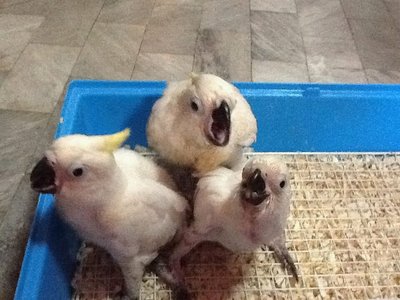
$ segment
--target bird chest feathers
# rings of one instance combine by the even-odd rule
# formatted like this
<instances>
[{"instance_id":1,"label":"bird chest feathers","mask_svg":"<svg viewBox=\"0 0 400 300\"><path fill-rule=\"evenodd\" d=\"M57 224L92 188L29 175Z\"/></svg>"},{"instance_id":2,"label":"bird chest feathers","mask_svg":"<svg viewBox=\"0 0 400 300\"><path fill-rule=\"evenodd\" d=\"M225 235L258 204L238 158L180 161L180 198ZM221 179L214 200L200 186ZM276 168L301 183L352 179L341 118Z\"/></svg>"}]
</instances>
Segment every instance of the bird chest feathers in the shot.
<instances>
[{"instance_id":1,"label":"bird chest feathers","mask_svg":"<svg viewBox=\"0 0 400 300\"><path fill-rule=\"evenodd\" d=\"M214 147L212 148L205 150L207 151L202 151L197 157L195 161L195 168L201 173L203 173L216 169L217 167L230 159L231 153L230 151L224 148L218 147Z\"/></svg>"},{"instance_id":2,"label":"bird chest feathers","mask_svg":"<svg viewBox=\"0 0 400 300\"><path fill-rule=\"evenodd\" d=\"M113 226L111 218L97 208L83 205L76 205L72 200L71 202L65 201L58 201L57 205L57 209L64 219L71 224L81 237L88 240L104 246L108 243L115 237L112 231Z\"/></svg>"}]
</instances>

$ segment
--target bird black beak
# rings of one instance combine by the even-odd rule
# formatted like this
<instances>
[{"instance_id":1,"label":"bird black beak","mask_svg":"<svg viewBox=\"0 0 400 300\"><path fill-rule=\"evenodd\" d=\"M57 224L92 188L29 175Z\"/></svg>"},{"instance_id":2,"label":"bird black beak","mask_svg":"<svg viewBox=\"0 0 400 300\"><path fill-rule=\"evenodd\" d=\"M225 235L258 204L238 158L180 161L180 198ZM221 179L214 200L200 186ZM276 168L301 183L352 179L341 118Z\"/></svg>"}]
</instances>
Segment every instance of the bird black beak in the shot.
<instances>
[{"instance_id":1,"label":"bird black beak","mask_svg":"<svg viewBox=\"0 0 400 300\"><path fill-rule=\"evenodd\" d=\"M225 146L228 144L230 137L231 124L230 113L230 109L226 101L224 99L218 108L214 109L211 116L211 121L208 128L207 136L211 143L217 146Z\"/></svg>"},{"instance_id":2,"label":"bird black beak","mask_svg":"<svg viewBox=\"0 0 400 300\"><path fill-rule=\"evenodd\" d=\"M256 205L254 206L261 204L270 194L266 192L266 185L261 173L260 169L257 168L249 177L248 179L242 182L241 193L243 199L251 204Z\"/></svg>"},{"instance_id":3,"label":"bird black beak","mask_svg":"<svg viewBox=\"0 0 400 300\"><path fill-rule=\"evenodd\" d=\"M30 178L31 184L31 188L36 191L41 193L45 193L56 194L55 176L55 172L53 168L46 157L43 157L36 165L33 169Z\"/></svg>"}]
</instances>

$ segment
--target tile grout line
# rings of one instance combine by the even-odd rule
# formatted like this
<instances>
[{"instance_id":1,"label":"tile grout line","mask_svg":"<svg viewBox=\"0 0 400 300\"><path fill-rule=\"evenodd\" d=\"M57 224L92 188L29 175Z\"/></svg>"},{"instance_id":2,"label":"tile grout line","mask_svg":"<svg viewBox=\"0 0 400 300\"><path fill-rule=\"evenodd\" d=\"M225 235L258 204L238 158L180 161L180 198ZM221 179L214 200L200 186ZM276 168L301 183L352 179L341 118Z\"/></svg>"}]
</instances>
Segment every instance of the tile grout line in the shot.
<instances>
[{"instance_id":1,"label":"tile grout line","mask_svg":"<svg viewBox=\"0 0 400 300\"><path fill-rule=\"evenodd\" d=\"M64 83L63 90L53 108L50 112L39 112L27 110L9 110L12 111L31 112L47 114L49 115L48 118L47 123L45 127L42 131L43 135L50 124L51 118L55 112L57 108L57 104L62 101L61 97L65 95L67 87L70 81L71 74L78 60L87 41L88 37L92 30L104 6L105 2L104 0L103 3L99 11L99 12L87 34L84 42L82 46L80 46L80 50L72 66L67 78L66 82ZM29 45L38 45L55 46L60 47L79 48L77 47L69 46L51 45L43 43L35 43L29 41L25 47L21 52L13 67L7 75L6 77L7 79L8 75L14 67L16 63L19 59L22 54ZM32 154L33 157L39 147L39 144L37 144ZM24 174L27 174L29 165L24 169Z\"/></svg>"},{"instance_id":2,"label":"tile grout line","mask_svg":"<svg viewBox=\"0 0 400 300\"><path fill-rule=\"evenodd\" d=\"M305 49L303 36L301 28L300 29L300 35L302 42L302 47L305 58L304 60L300 62L299 60L293 61L295 60L290 60L290 61L279 58L269 59L264 58L258 59L251 59L252 61L251 65L253 65L253 60L261 62L271 62L288 64L293 65L300 65L304 66L305 64L307 71L307 76L308 82L310 82L310 78L308 70L307 59L306 53ZM298 18L297 7L296 3L295 1L296 9L296 13L290 12L277 12L265 10L253 10L253 12L272 14L284 15L291 16L295 16L298 24L300 28L300 26ZM253 44L253 41L250 43ZM253 76L253 71L252 74Z\"/></svg>"},{"instance_id":3,"label":"tile grout line","mask_svg":"<svg viewBox=\"0 0 400 300\"><path fill-rule=\"evenodd\" d=\"M383 0L383 3L386 9L389 14L390 18L392 21L396 30L399 34L400 36L400 24L398 27L396 20L393 16L389 7L387 3L387 1Z\"/></svg>"},{"instance_id":4,"label":"tile grout line","mask_svg":"<svg viewBox=\"0 0 400 300\"><path fill-rule=\"evenodd\" d=\"M103 0L103 3L99 10L99 11L90 28L88 31L88 32L81 47L81 49L73 66L69 75L70 77L71 75L73 67L74 68L77 61L81 54L91 32L92 32L93 28L97 21L105 4L105 1L107 0Z\"/></svg>"},{"instance_id":5,"label":"tile grout line","mask_svg":"<svg viewBox=\"0 0 400 300\"><path fill-rule=\"evenodd\" d=\"M16 109L4 108L0 108L0 111L11 112L17 112L30 113L41 114L45 115L47 114L51 114L52 112L33 111L32 110Z\"/></svg>"},{"instance_id":6,"label":"tile grout line","mask_svg":"<svg viewBox=\"0 0 400 300\"><path fill-rule=\"evenodd\" d=\"M253 82L254 82L253 75L253 63L252 50L253 46L252 29L252 20L251 22L252 16L251 18L252 13L251 6L251 1L253 0L249 0L249 28L250 46L250 81Z\"/></svg>"},{"instance_id":7,"label":"tile grout line","mask_svg":"<svg viewBox=\"0 0 400 300\"><path fill-rule=\"evenodd\" d=\"M36 31L46 19L47 17L47 15L44 19L37 28L36 28L31 32L31 36L29 40L25 46L18 55L17 58L10 69L7 71L7 75L4 77L3 82L4 84L4 82L8 77L11 72L12 71L19 60L23 53L29 45L33 45L36 43L32 43L31 40L33 36L34 31ZM28 0L27 2L29 2ZM1 89L1 85L0 87Z\"/></svg>"},{"instance_id":8,"label":"tile grout line","mask_svg":"<svg viewBox=\"0 0 400 300\"><path fill-rule=\"evenodd\" d=\"M12 201L16 198L14 197L17 197L18 191L22 185L22 182L24 178L27 174L25 171L22 175L21 179L18 182L17 187L15 191L11 196L10 198L11 200L10 205L16 201ZM3 222L6 218L9 213L10 213L11 209L7 209L7 211L2 218L1 222L0 223L0 234L3 230L3 228L5 223ZM36 198L38 199L39 193ZM29 233L28 236L29 238Z\"/></svg>"},{"instance_id":9,"label":"tile grout line","mask_svg":"<svg viewBox=\"0 0 400 300\"><path fill-rule=\"evenodd\" d=\"M46 125L43 129L40 136L44 137L46 132L48 128L51 124L52 118L54 113L56 113L57 106L60 101L62 101L65 96L67 92L67 88L70 81L71 75L70 73L65 84L64 85L63 90L56 103L52 111L48 113L42 113L45 114L49 114ZM35 147L33 152L31 158L33 158L37 152L40 146L40 143L38 142ZM28 168L30 167L30 164L28 164L25 169L24 171L24 175L29 174L30 172ZM56 131L60 122L60 118L62 110L62 105L60 108L60 115L57 121ZM55 132L51 133L54 137ZM76 60L77 60L79 55L78 55ZM73 68L72 66L71 70L71 72Z\"/></svg>"},{"instance_id":10,"label":"tile grout line","mask_svg":"<svg viewBox=\"0 0 400 300\"><path fill-rule=\"evenodd\" d=\"M86 45L88 38L94 27L98 19L105 4L105 0L103 0L103 3L97 15L88 32L84 41L84 42L80 48L80 50L74 63L69 74L67 81L64 86L64 90L68 84L72 75L72 73L80 57L85 45Z\"/></svg>"},{"instance_id":11,"label":"tile grout line","mask_svg":"<svg viewBox=\"0 0 400 300\"><path fill-rule=\"evenodd\" d=\"M192 65L191 72L194 72L196 56L196 52L197 46L199 42L201 29L201 25L204 11L204 2L202 2L201 9L200 15L201 14L199 25L196 31L197 32L196 39L194 46L194 48L192 58Z\"/></svg>"},{"instance_id":12,"label":"tile grout line","mask_svg":"<svg viewBox=\"0 0 400 300\"><path fill-rule=\"evenodd\" d=\"M17 5L21 5L26 3L34 1L35 0L25 0L20 2L9 4L11 5L0 6L0 10L4 9L8 9Z\"/></svg>"},{"instance_id":13,"label":"tile grout line","mask_svg":"<svg viewBox=\"0 0 400 300\"><path fill-rule=\"evenodd\" d=\"M305 57L305 64L307 72L308 82L311 83L311 76L309 67L308 62L308 58L306 49L304 39L303 31L300 25L299 16L299 12L297 2L298 1L294 0L294 3L296 8L296 12L295 14L297 18L298 26L299 24L300 34L301 36L303 49Z\"/></svg>"},{"instance_id":14,"label":"tile grout line","mask_svg":"<svg viewBox=\"0 0 400 300\"><path fill-rule=\"evenodd\" d=\"M144 27L144 29L142 37L139 48L137 52L135 60L133 64L132 70L129 79L132 80L134 71L135 70L139 55L141 54L142 47L144 40L145 35L149 24L153 14L154 10L156 6L157 0L154 0L154 2L152 8L151 13Z\"/></svg>"},{"instance_id":15,"label":"tile grout line","mask_svg":"<svg viewBox=\"0 0 400 300\"><path fill-rule=\"evenodd\" d=\"M343 0L339 0L339 1L341 8L342 11L345 17L346 21L347 24L351 34L352 40L354 43L357 53L358 56L362 66L362 70L367 81L366 83L369 83L369 80L367 76L366 69L364 65L364 63L360 55L359 47L357 42L356 41L352 28L349 21L350 18L347 15L344 9L343 2Z\"/></svg>"}]
</instances>

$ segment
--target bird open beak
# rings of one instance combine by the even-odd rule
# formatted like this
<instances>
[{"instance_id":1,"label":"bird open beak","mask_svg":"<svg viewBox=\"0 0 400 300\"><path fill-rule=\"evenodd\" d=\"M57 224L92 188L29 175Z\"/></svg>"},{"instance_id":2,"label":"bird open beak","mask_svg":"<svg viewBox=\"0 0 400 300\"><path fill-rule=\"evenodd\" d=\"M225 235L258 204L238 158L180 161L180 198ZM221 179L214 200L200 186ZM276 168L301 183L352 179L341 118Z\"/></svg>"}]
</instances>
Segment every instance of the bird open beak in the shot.
<instances>
[{"instance_id":1,"label":"bird open beak","mask_svg":"<svg viewBox=\"0 0 400 300\"><path fill-rule=\"evenodd\" d=\"M213 144L217 146L226 146L229 142L231 126L230 113L230 109L226 101L224 99L218 108L215 108L212 112L211 117L208 122L206 131L206 135L209 141Z\"/></svg>"},{"instance_id":2,"label":"bird open beak","mask_svg":"<svg viewBox=\"0 0 400 300\"><path fill-rule=\"evenodd\" d=\"M266 199L271 195L266 190L266 185L261 173L260 169L256 168L249 178L242 180L241 192L242 198L246 201L256 206L262 203Z\"/></svg>"},{"instance_id":3,"label":"bird open beak","mask_svg":"<svg viewBox=\"0 0 400 300\"><path fill-rule=\"evenodd\" d=\"M36 165L33 169L30 178L31 184L31 188L36 191L42 193L46 193L55 194L56 192L55 176L55 172L53 168L46 157L43 157Z\"/></svg>"}]
</instances>

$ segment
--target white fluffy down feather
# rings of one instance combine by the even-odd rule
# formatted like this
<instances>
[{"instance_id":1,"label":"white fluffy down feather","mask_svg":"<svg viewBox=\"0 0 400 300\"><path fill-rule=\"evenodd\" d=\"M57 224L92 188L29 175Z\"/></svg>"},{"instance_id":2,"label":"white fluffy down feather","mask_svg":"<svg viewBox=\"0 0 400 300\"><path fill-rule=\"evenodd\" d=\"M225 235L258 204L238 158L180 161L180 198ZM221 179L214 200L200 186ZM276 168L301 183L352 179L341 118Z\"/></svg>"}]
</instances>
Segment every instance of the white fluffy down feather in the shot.
<instances>
[{"instance_id":1,"label":"white fluffy down feather","mask_svg":"<svg viewBox=\"0 0 400 300\"><path fill-rule=\"evenodd\" d=\"M241 157L243 147L248 147L256 140L257 123L249 105L236 87L217 76L209 74L192 74L191 78L183 81L170 83L162 96L154 105L147 126L147 134L149 145L165 159L175 164L187 167L191 167L201 173L210 171L221 165L232 167Z\"/></svg>"},{"instance_id":2,"label":"white fluffy down feather","mask_svg":"<svg viewBox=\"0 0 400 300\"><path fill-rule=\"evenodd\" d=\"M286 248L284 231L289 213L291 195L288 170L285 165L275 158L267 158L250 160L241 171L236 172L225 168L220 168L208 173L199 180L195 196L194 211L194 220L190 227L184 232L184 237L175 249L171 257L171 266L179 277L182 278L180 263L181 258L200 242L207 241L217 242L233 252L252 251L263 245L267 245L273 249L279 261L287 266L297 280L296 268Z\"/></svg>"},{"instance_id":3,"label":"white fluffy down feather","mask_svg":"<svg viewBox=\"0 0 400 300\"><path fill-rule=\"evenodd\" d=\"M90 241L106 249L120 266L123 273L128 294L132 298L138 298L144 268L157 257L160 248L172 240L184 226L187 204L186 200L174 191L174 184L167 173L150 160L130 150L118 148L128 136L123 132L114 135L106 136L95 136L73 135L57 139L47 152L45 157L34 169L31 177L32 187L41 192L51 191L56 197L56 207L60 214L77 232L84 239Z\"/></svg>"}]
</instances>

